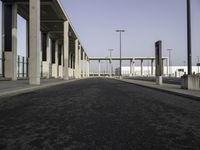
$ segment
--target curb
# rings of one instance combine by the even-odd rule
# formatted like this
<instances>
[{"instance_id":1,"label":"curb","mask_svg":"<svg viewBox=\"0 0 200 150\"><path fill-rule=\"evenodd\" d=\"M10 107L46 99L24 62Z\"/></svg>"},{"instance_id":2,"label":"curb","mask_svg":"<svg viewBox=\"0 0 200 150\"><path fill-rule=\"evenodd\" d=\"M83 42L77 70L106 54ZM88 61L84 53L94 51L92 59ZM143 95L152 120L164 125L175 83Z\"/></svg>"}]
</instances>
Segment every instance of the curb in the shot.
<instances>
[{"instance_id":1,"label":"curb","mask_svg":"<svg viewBox=\"0 0 200 150\"><path fill-rule=\"evenodd\" d=\"M4 92L0 93L0 97L16 96L17 95L26 93L39 90L42 89L44 89L50 87L64 84L74 82L82 79L72 79L74 80L58 81L60 82L51 83L43 85L39 85L37 87L37 85L35 86L23 88L14 90Z\"/></svg>"},{"instance_id":2,"label":"curb","mask_svg":"<svg viewBox=\"0 0 200 150\"><path fill-rule=\"evenodd\" d=\"M180 93L172 91L167 90L154 87L147 86L139 84L140 83L135 83L128 81L126 81L122 79L116 79L116 80L124 82L131 84L132 84L143 87L155 90L167 93L172 94L178 96L185 97L183 98L188 98L192 99L196 101L200 101L200 97L195 96L182 93Z\"/></svg>"}]
</instances>

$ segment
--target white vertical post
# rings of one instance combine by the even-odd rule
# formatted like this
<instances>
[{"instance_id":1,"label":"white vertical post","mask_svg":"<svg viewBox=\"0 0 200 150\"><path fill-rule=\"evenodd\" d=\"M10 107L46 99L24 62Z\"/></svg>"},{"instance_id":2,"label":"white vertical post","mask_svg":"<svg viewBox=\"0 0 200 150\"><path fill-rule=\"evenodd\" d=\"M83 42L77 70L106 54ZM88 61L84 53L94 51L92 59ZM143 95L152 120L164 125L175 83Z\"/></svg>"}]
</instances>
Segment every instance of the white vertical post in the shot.
<instances>
[{"instance_id":1,"label":"white vertical post","mask_svg":"<svg viewBox=\"0 0 200 150\"><path fill-rule=\"evenodd\" d=\"M99 62L98 66L99 64L98 69L98 75L100 78L101 70L101 63L99 59L98 61Z\"/></svg>"},{"instance_id":2,"label":"white vertical post","mask_svg":"<svg viewBox=\"0 0 200 150\"><path fill-rule=\"evenodd\" d=\"M78 70L79 78L81 78L81 45L79 45L79 49L78 53L79 53L78 57L79 57Z\"/></svg>"},{"instance_id":3,"label":"white vertical post","mask_svg":"<svg viewBox=\"0 0 200 150\"><path fill-rule=\"evenodd\" d=\"M41 65L40 58L40 46L41 48L40 41L40 0L29 0L29 12L30 10L29 17L29 30L30 50L29 67L29 82L30 84L34 84L36 85L40 84L40 63Z\"/></svg>"},{"instance_id":4,"label":"white vertical post","mask_svg":"<svg viewBox=\"0 0 200 150\"><path fill-rule=\"evenodd\" d=\"M141 59L141 76L143 76L143 59Z\"/></svg>"},{"instance_id":5,"label":"white vertical post","mask_svg":"<svg viewBox=\"0 0 200 150\"><path fill-rule=\"evenodd\" d=\"M131 59L130 62L130 76L134 75L133 74L133 67L132 69L133 63L133 59Z\"/></svg>"},{"instance_id":6,"label":"white vertical post","mask_svg":"<svg viewBox=\"0 0 200 150\"><path fill-rule=\"evenodd\" d=\"M151 74L153 77L154 73L154 64L153 66L154 62L154 59L152 59L151 62Z\"/></svg>"},{"instance_id":7,"label":"white vertical post","mask_svg":"<svg viewBox=\"0 0 200 150\"><path fill-rule=\"evenodd\" d=\"M83 54L82 67L82 77L85 77L85 52L83 50L82 56Z\"/></svg>"},{"instance_id":8,"label":"white vertical post","mask_svg":"<svg viewBox=\"0 0 200 150\"><path fill-rule=\"evenodd\" d=\"M64 60L63 75L64 79L67 80L69 79L69 74L68 63L68 59L69 53L68 55L69 51L69 23L70 22L66 21L64 23Z\"/></svg>"},{"instance_id":9,"label":"white vertical post","mask_svg":"<svg viewBox=\"0 0 200 150\"><path fill-rule=\"evenodd\" d=\"M133 72L133 77L135 74L135 61L133 61L132 69L133 68L132 70Z\"/></svg>"},{"instance_id":10,"label":"white vertical post","mask_svg":"<svg viewBox=\"0 0 200 150\"><path fill-rule=\"evenodd\" d=\"M166 64L167 70L167 74L169 77L169 62L167 57L166 60Z\"/></svg>"},{"instance_id":11,"label":"white vertical post","mask_svg":"<svg viewBox=\"0 0 200 150\"><path fill-rule=\"evenodd\" d=\"M76 39L75 42L75 78L79 78L79 68L78 70L79 66L78 64L79 60L78 51L79 43L78 39Z\"/></svg>"}]
</instances>

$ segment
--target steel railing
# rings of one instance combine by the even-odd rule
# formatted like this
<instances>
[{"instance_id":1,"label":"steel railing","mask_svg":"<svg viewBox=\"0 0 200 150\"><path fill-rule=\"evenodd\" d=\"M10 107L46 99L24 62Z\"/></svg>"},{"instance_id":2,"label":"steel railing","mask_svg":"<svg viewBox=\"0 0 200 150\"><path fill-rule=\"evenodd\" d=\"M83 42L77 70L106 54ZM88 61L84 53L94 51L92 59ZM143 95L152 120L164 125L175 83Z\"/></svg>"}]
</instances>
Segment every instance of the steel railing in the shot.
<instances>
[{"instance_id":1,"label":"steel railing","mask_svg":"<svg viewBox=\"0 0 200 150\"><path fill-rule=\"evenodd\" d=\"M17 74L18 78L23 78L28 77L28 58L23 56L18 56L17 59Z\"/></svg>"}]
</instances>

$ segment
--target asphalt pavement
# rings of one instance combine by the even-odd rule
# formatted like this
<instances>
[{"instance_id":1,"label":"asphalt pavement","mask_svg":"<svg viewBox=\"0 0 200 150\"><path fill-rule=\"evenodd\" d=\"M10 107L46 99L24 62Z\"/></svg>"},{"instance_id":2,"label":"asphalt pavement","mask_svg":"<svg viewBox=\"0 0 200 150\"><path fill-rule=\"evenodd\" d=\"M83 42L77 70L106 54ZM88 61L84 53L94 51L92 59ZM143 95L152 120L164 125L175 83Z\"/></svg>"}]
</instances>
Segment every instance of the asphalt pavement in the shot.
<instances>
[{"instance_id":1,"label":"asphalt pavement","mask_svg":"<svg viewBox=\"0 0 200 150\"><path fill-rule=\"evenodd\" d=\"M11 150L200 150L200 102L191 99L178 96L148 88L143 87L132 84L110 79L94 79L96 78L76 81L37 90L22 94L0 98L0 149Z\"/></svg>"}]
</instances>

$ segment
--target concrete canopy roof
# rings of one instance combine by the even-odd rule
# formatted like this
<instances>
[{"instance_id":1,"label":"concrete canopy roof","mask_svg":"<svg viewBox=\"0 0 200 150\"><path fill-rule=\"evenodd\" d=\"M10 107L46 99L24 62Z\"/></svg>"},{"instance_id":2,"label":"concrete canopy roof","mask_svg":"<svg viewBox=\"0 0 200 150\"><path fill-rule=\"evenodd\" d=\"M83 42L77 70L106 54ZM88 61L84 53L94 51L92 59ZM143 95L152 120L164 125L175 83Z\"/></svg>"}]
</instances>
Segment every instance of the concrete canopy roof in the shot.
<instances>
[{"instance_id":1,"label":"concrete canopy roof","mask_svg":"<svg viewBox=\"0 0 200 150\"><path fill-rule=\"evenodd\" d=\"M79 40L80 45L83 47L74 29L70 22L69 18L65 12L59 0L40 0L41 2L41 16L40 14L41 22L41 31L44 32L49 33L51 38L53 39L57 39L62 42L63 42L64 35L63 37L64 28L64 24L63 26L64 21L69 21L69 37L73 39L77 39L78 38ZM18 14L22 17L27 20L29 20L29 0L0 0L6 4L18 3Z\"/></svg>"}]
</instances>

